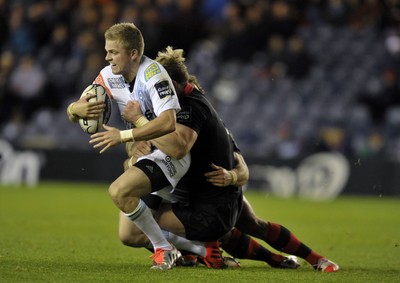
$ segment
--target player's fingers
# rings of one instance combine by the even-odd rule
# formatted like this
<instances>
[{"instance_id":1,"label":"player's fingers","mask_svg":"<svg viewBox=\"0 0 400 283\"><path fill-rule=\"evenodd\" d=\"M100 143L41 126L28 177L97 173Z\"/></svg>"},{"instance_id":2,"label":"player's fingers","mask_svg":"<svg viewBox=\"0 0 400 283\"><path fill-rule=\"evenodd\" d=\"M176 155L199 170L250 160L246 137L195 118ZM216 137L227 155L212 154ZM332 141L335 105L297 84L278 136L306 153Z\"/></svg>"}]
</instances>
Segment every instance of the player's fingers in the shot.
<instances>
[{"instance_id":1,"label":"player's fingers","mask_svg":"<svg viewBox=\"0 0 400 283\"><path fill-rule=\"evenodd\" d=\"M213 183L219 183L223 182L223 179L218 177L219 176L213 176L215 177L210 177L206 178L207 181Z\"/></svg>"},{"instance_id":2,"label":"player's fingers","mask_svg":"<svg viewBox=\"0 0 400 283\"><path fill-rule=\"evenodd\" d=\"M223 168L219 166L214 164L213 162L211 165L211 167L214 169L220 169Z\"/></svg>"},{"instance_id":3,"label":"player's fingers","mask_svg":"<svg viewBox=\"0 0 400 283\"><path fill-rule=\"evenodd\" d=\"M107 130L108 131L113 129L113 127L109 126L108 126L105 124L103 124L103 128Z\"/></svg>"},{"instance_id":4,"label":"player's fingers","mask_svg":"<svg viewBox=\"0 0 400 283\"><path fill-rule=\"evenodd\" d=\"M221 174L217 171L213 171L205 173L205 176L208 177L218 176Z\"/></svg>"},{"instance_id":5,"label":"player's fingers","mask_svg":"<svg viewBox=\"0 0 400 283\"><path fill-rule=\"evenodd\" d=\"M88 109L88 113L101 113L105 110L102 108L96 107L92 107Z\"/></svg>"},{"instance_id":6,"label":"player's fingers","mask_svg":"<svg viewBox=\"0 0 400 283\"><path fill-rule=\"evenodd\" d=\"M103 139L105 140L100 140L100 142L99 142L92 147L96 148L104 146L109 147L113 145L112 140L108 139Z\"/></svg>"},{"instance_id":7,"label":"player's fingers","mask_svg":"<svg viewBox=\"0 0 400 283\"><path fill-rule=\"evenodd\" d=\"M100 117L101 113L93 111L94 112L88 112L86 116L87 116L88 119L92 119Z\"/></svg>"},{"instance_id":8,"label":"player's fingers","mask_svg":"<svg viewBox=\"0 0 400 283\"><path fill-rule=\"evenodd\" d=\"M91 101L93 102L89 102L89 106L92 107L100 107L104 108L105 107L105 103L102 101Z\"/></svg>"},{"instance_id":9,"label":"player's fingers","mask_svg":"<svg viewBox=\"0 0 400 283\"><path fill-rule=\"evenodd\" d=\"M93 98L97 96L96 93L88 93L88 94L84 96L84 98L87 102L88 101L92 98ZM96 102L89 102L89 104L94 103L98 103Z\"/></svg>"},{"instance_id":10,"label":"player's fingers","mask_svg":"<svg viewBox=\"0 0 400 283\"><path fill-rule=\"evenodd\" d=\"M111 145L109 144L103 148L99 153L101 154L105 152L107 150L109 150L107 149L111 147Z\"/></svg>"},{"instance_id":11,"label":"player's fingers","mask_svg":"<svg viewBox=\"0 0 400 283\"><path fill-rule=\"evenodd\" d=\"M101 132L97 132L99 133L95 133L90 136L91 139L94 139L102 136L104 134Z\"/></svg>"},{"instance_id":12,"label":"player's fingers","mask_svg":"<svg viewBox=\"0 0 400 283\"><path fill-rule=\"evenodd\" d=\"M101 136L97 136L95 137L91 137L91 140L88 142L91 144L95 143L104 142L106 138L106 137Z\"/></svg>"},{"instance_id":13,"label":"player's fingers","mask_svg":"<svg viewBox=\"0 0 400 283\"><path fill-rule=\"evenodd\" d=\"M98 142L100 139L98 138L92 138L89 140L89 144L93 144Z\"/></svg>"},{"instance_id":14,"label":"player's fingers","mask_svg":"<svg viewBox=\"0 0 400 283\"><path fill-rule=\"evenodd\" d=\"M87 116L91 119L96 119L100 117L100 114L91 114Z\"/></svg>"},{"instance_id":15,"label":"player's fingers","mask_svg":"<svg viewBox=\"0 0 400 283\"><path fill-rule=\"evenodd\" d=\"M94 143L93 148L97 148L103 146L104 142L102 142L100 143L95 144Z\"/></svg>"}]
</instances>

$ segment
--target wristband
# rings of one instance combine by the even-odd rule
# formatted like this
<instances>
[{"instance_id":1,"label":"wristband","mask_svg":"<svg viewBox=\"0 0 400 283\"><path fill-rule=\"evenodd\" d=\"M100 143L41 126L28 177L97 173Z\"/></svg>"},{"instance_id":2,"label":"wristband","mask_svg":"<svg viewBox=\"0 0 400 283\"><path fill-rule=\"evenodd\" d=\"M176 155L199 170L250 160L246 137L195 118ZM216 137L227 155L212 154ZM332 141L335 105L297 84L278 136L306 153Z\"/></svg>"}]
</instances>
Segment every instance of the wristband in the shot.
<instances>
[{"instance_id":1,"label":"wristband","mask_svg":"<svg viewBox=\"0 0 400 283\"><path fill-rule=\"evenodd\" d=\"M124 143L130 141L135 142L133 135L133 133L132 129L128 129L130 130L126 130L120 131L120 138L122 143Z\"/></svg>"},{"instance_id":2,"label":"wristband","mask_svg":"<svg viewBox=\"0 0 400 283\"><path fill-rule=\"evenodd\" d=\"M134 122L134 124L136 127L140 127L143 126L149 122L149 120L144 116L142 116Z\"/></svg>"},{"instance_id":3,"label":"wristband","mask_svg":"<svg viewBox=\"0 0 400 283\"><path fill-rule=\"evenodd\" d=\"M237 180L238 178L236 172L232 170L228 171L231 176L232 179L230 185L236 185Z\"/></svg>"},{"instance_id":4,"label":"wristband","mask_svg":"<svg viewBox=\"0 0 400 283\"><path fill-rule=\"evenodd\" d=\"M76 115L73 110L72 108L75 103L74 101L73 103L72 103L68 106L67 111L70 116L75 117Z\"/></svg>"}]
</instances>

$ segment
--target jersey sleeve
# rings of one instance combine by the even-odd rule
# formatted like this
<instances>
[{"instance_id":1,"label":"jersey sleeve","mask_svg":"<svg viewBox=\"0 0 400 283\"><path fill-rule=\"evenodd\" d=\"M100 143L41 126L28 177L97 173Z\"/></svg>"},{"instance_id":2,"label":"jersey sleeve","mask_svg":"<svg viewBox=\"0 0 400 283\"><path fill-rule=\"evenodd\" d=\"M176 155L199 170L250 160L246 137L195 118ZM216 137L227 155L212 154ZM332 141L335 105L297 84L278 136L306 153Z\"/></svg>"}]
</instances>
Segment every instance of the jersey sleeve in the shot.
<instances>
[{"instance_id":1,"label":"jersey sleeve","mask_svg":"<svg viewBox=\"0 0 400 283\"><path fill-rule=\"evenodd\" d=\"M144 74L144 79L145 79L150 98L152 102L155 115L157 116L164 111L172 109L176 110L177 112L181 109L179 101L174 87L172 81L167 72L162 66L154 62L145 69Z\"/></svg>"},{"instance_id":2,"label":"jersey sleeve","mask_svg":"<svg viewBox=\"0 0 400 283\"><path fill-rule=\"evenodd\" d=\"M181 104L181 109L177 114L177 123L179 123L186 126L192 128L198 135L207 117L205 114L205 111L202 111L202 109L195 101L188 99L184 99L186 98L180 100Z\"/></svg>"}]
</instances>

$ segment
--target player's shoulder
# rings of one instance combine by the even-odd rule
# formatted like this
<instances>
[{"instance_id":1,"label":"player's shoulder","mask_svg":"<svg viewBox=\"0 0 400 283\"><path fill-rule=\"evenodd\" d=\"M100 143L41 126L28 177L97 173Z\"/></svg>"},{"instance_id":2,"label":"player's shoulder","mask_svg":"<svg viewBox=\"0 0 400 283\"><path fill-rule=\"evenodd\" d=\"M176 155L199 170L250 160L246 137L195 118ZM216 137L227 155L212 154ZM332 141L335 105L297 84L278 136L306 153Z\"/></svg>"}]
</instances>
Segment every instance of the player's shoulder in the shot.
<instances>
[{"instance_id":1,"label":"player's shoulder","mask_svg":"<svg viewBox=\"0 0 400 283\"><path fill-rule=\"evenodd\" d=\"M111 90L116 89L121 89L125 88L125 81L122 75L117 75L113 73L110 65L108 65L103 68L95 80L95 83L97 83L107 87Z\"/></svg>"},{"instance_id":2,"label":"player's shoulder","mask_svg":"<svg viewBox=\"0 0 400 283\"><path fill-rule=\"evenodd\" d=\"M102 76L106 78L111 77L116 77L121 75L117 75L113 74L112 70L110 65L108 65L104 67L100 70L100 73Z\"/></svg>"},{"instance_id":3,"label":"player's shoulder","mask_svg":"<svg viewBox=\"0 0 400 283\"><path fill-rule=\"evenodd\" d=\"M160 79L164 79L169 77L168 74L162 65L154 60L151 59L146 56L143 56L140 65L138 72L139 79L147 83L148 83L152 81L159 81Z\"/></svg>"},{"instance_id":4,"label":"player's shoulder","mask_svg":"<svg viewBox=\"0 0 400 283\"><path fill-rule=\"evenodd\" d=\"M191 112L195 113L196 112L204 114L209 113L211 112L211 108L210 105L205 97L201 92L197 91L193 91L190 95L180 96L179 98L179 102L180 104L182 109L190 109L190 113Z\"/></svg>"},{"instance_id":5,"label":"player's shoulder","mask_svg":"<svg viewBox=\"0 0 400 283\"><path fill-rule=\"evenodd\" d=\"M182 103L180 104L197 105L207 105L209 104L207 99L203 93L196 89L192 89L194 90L188 95L179 96L179 101Z\"/></svg>"}]
</instances>

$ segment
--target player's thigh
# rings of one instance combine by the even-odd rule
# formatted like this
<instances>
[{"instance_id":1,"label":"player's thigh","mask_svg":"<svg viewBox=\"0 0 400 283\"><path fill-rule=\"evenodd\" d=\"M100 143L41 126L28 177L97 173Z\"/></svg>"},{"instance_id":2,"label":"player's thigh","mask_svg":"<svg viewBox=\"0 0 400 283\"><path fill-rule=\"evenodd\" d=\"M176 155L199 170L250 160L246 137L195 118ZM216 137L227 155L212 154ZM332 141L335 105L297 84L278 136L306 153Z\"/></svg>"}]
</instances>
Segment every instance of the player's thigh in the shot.
<instances>
[{"instance_id":1,"label":"player's thigh","mask_svg":"<svg viewBox=\"0 0 400 283\"><path fill-rule=\"evenodd\" d=\"M160 205L159 209L156 214L156 219L158 223L161 228L170 232L177 235L185 236L185 228L181 221L180 221L174 213L172 209L170 204L168 204L164 203Z\"/></svg>"},{"instance_id":2,"label":"player's thigh","mask_svg":"<svg viewBox=\"0 0 400 283\"><path fill-rule=\"evenodd\" d=\"M243 204L241 212L238 218L237 225L247 225L250 220L250 222L253 221L255 218L256 220L256 215L251 205L247 199L243 195Z\"/></svg>"},{"instance_id":3,"label":"player's thigh","mask_svg":"<svg viewBox=\"0 0 400 283\"><path fill-rule=\"evenodd\" d=\"M261 238L265 237L266 232L269 224L268 221L258 218L248 200L243 196L243 205L241 213L235 225L235 227L243 232L255 237Z\"/></svg>"},{"instance_id":4,"label":"player's thigh","mask_svg":"<svg viewBox=\"0 0 400 283\"><path fill-rule=\"evenodd\" d=\"M132 167L128 169L113 182L110 187L110 194L117 194L120 196L126 197L130 196L139 197L143 196L151 192L151 182L147 175L140 169L136 167Z\"/></svg>"}]
</instances>

